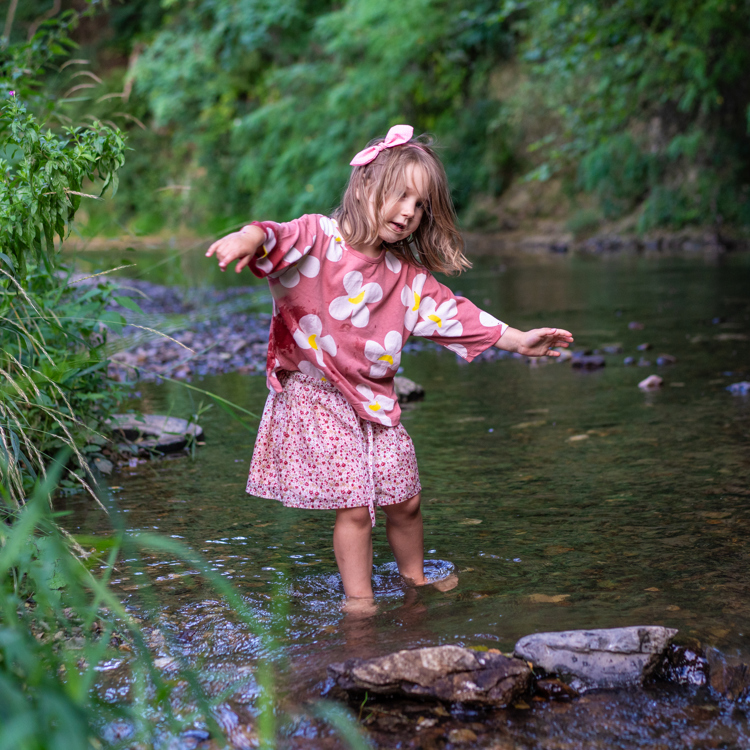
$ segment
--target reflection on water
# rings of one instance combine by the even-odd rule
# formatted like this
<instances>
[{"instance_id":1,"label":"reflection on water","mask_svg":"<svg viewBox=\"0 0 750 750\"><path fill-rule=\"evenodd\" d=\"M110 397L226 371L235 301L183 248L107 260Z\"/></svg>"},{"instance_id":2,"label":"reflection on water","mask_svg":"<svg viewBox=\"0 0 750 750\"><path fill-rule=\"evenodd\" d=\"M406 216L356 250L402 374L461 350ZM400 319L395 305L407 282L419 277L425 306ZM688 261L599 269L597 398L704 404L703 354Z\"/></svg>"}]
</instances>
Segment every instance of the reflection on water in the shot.
<instances>
[{"instance_id":1,"label":"reflection on water","mask_svg":"<svg viewBox=\"0 0 750 750\"><path fill-rule=\"evenodd\" d=\"M728 394L726 385L750 378L750 261L738 256L714 265L681 259L657 261L634 258L487 262L450 284L515 327L555 324L575 332L577 346L594 349L619 342L623 354L608 355L605 369L586 373L555 362L532 367L516 360L459 364L451 352L429 350L403 357L405 374L425 386L427 399L405 410L403 420L416 445L423 485L426 555L435 572L456 569L459 587L446 593L406 588L394 570L381 516L375 536L377 616L361 619L345 616L339 606L342 594L331 547L333 514L289 509L243 494L254 434L216 408L204 418L207 443L195 457L140 465L113 478L111 493L131 529L155 530L186 541L236 584L262 617L274 626L281 646L280 668L290 676L298 696L317 697L325 684L325 665L352 656L378 655L400 648L451 643L512 649L517 638L535 631L658 623L730 651L750 654L750 398ZM155 558L146 564L178 642L190 658L205 659L204 675L241 668L258 657L259 645L231 623L202 582L179 562ZM263 378L233 374L204 380L200 385L258 413L267 394ZM167 384L142 386L142 410L188 417L197 407L189 391ZM538 747L585 747L585 743L544 744L554 731L558 706L548 705L507 721L538 739ZM66 500L71 530L106 534L107 520L81 497ZM680 705L686 722L719 737L726 722L738 731L738 718L703 719L706 707L669 694L662 698ZM595 695L565 714L568 727L617 720ZM678 358L673 366L625 367L625 356L655 360L662 352ZM637 382L656 371L666 380L663 389L652 394L638 391ZM116 582L125 597L136 596L139 580L126 572ZM630 745L601 743L600 747L658 747L634 736ZM632 697L622 720L638 715L641 697ZM644 324L642 331L628 328L631 320Z\"/></svg>"}]
</instances>

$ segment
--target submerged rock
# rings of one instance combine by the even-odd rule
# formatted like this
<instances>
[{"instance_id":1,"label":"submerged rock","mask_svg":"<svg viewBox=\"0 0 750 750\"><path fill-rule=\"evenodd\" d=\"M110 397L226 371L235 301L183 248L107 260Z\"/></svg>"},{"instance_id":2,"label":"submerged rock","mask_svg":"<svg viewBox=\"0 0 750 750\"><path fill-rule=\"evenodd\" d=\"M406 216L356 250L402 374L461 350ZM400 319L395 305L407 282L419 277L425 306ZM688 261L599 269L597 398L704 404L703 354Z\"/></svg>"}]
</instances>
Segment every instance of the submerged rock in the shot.
<instances>
[{"instance_id":1,"label":"submerged rock","mask_svg":"<svg viewBox=\"0 0 750 750\"><path fill-rule=\"evenodd\" d=\"M750 665L742 661L740 657L727 655L717 649L710 647L706 650L706 659L708 664L709 682L711 688L723 697L732 700L745 700L750 698Z\"/></svg>"},{"instance_id":2,"label":"submerged rock","mask_svg":"<svg viewBox=\"0 0 750 750\"><path fill-rule=\"evenodd\" d=\"M660 663L655 672L655 678L681 685L702 686L708 683L708 663L700 647L694 647L672 644L666 650Z\"/></svg>"},{"instance_id":3,"label":"submerged rock","mask_svg":"<svg viewBox=\"0 0 750 750\"><path fill-rule=\"evenodd\" d=\"M114 414L108 424L112 429L114 438L125 439L136 448L146 451L154 451L164 453L176 452L185 448L189 440L200 440L203 436L203 430L200 426L180 418L158 415L150 415Z\"/></svg>"},{"instance_id":4,"label":"submerged rock","mask_svg":"<svg viewBox=\"0 0 750 750\"><path fill-rule=\"evenodd\" d=\"M589 355L582 352L574 352L571 361L571 367L579 369L585 369L589 370L598 369L605 366L606 362L604 357L600 355Z\"/></svg>"},{"instance_id":5,"label":"submerged rock","mask_svg":"<svg viewBox=\"0 0 750 750\"><path fill-rule=\"evenodd\" d=\"M664 353L659 354L656 361L657 365L662 366L668 365L675 364L677 360L675 356Z\"/></svg>"},{"instance_id":6,"label":"submerged rock","mask_svg":"<svg viewBox=\"0 0 750 750\"><path fill-rule=\"evenodd\" d=\"M598 687L617 687L639 685L649 676L677 631L659 626L637 626L623 628L568 631L532 634L519 640L515 647L515 655L532 663L548 672L574 676L573 686L582 689Z\"/></svg>"},{"instance_id":7,"label":"submerged rock","mask_svg":"<svg viewBox=\"0 0 750 750\"><path fill-rule=\"evenodd\" d=\"M394 376L394 389L398 399L399 403L406 403L424 398L425 392L423 387L408 378L401 376Z\"/></svg>"},{"instance_id":8,"label":"submerged rock","mask_svg":"<svg viewBox=\"0 0 750 750\"><path fill-rule=\"evenodd\" d=\"M735 383L727 387L727 390L734 395L745 395L750 394L750 382L746 381Z\"/></svg>"},{"instance_id":9,"label":"submerged rock","mask_svg":"<svg viewBox=\"0 0 750 750\"><path fill-rule=\"evenodd\" d=\"M480 652L457 646L447 645L438 647L399 651L386 656L372 659L353 659L329 666L328 673L338 686L346 692L391 694L404 696L436 698L447 701L508 706L528 690L531 682L531 670L524 661L504 656L498 651Z\"/></svg>"}]
</instances>

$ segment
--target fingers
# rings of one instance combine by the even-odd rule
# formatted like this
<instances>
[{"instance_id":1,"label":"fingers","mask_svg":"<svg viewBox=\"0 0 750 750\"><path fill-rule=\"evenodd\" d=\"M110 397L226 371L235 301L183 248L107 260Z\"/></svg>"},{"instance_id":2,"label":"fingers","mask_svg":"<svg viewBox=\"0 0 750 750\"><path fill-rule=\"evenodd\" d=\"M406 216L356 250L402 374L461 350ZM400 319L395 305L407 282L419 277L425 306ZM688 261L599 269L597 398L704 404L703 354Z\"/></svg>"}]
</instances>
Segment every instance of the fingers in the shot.
<instances>
[{"instance_id":1,"label":"fingers","mask_svg":"<svg viewBox=\"0 0 750 750\"><path fill-rule=\"evenodd\" d=\"M245 256L240 259L236 265L235 269L236 273L240 273L244 268L248 266L253 256Z\"/></svg>"},{"instance_id":2,"label":"fingers","mask_svg":"<svg viewBox=\"0 0 750 750\"><path fill-rule=\"evenodd\" d=\"M212 244L209 248L205 254L206 257L210 257L215 253L218 248L220 241L220 240L213 243Z\"/></svg>"}]
</instances>

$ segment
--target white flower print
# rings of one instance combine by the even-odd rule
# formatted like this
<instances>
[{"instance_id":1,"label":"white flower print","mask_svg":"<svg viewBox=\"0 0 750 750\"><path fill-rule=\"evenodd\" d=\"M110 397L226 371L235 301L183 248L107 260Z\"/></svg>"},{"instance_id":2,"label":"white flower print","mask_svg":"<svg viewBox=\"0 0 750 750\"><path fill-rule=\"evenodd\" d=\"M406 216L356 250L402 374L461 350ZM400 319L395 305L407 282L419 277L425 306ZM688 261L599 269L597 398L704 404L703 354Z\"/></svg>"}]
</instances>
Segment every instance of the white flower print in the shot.
<instances>
[{"instance_id":1,"label":"white flower print","mask_svg":"<svg viewBox=\"0 0 750 750\"><path fill-rule=\"evenodd\" d=\"M397 371L400 365L402 344L402 337L400 333L396 331L391 331L386 334L384 342L385 346L381 346L377 341L369 340L365 343L365 355L369 361L374 363L370 369L370 377L375 378L382 378L389 374L389 370Z\"/></svg>"},{"instance_id":2,"label":"white flower print","mask_svg":"<svg viewBox=\"0 0 750 750\"><path fill-rule=\"evenodd\" d=\"M337 348L333 337L329 335L321 336L322 330L322 323L319 317L313 314L310 314L302 317L299 321L299 328L293 333L293 337L298 346L302 349L313 349L319 366L324 366L323 351L332 356L336 356Z\"/></svg>"},{"instance_id":3,"label":"white flower print","mask_svg":"<svg viewBox=\"0 0 750 750\"><path fill-rule=\"evenodd\" d=\"M366 399L362 403L367 411L371 414L383 424L387 426L392 426L391 419L386 416L384 412L391 411L395 405L395 400L382 395L375 396L371 388L363 384L357 385L357 391Z\"/></svg>"},{"instance_id":4,"label":"white flower print","mask_svg":"<svg viewBox=\"0 0 750 750\"><path fill-rule=\"evenodd\" d=\"M413 281L411 287L405 286L402 291L401 298L403 304L407 307L404 324L406 329L412 332L419 318L419 310L423 288L427 277L425 274L418 274Z\"/></svg>"},{"instance_id":5,"label":"white flower print","mask_svg":"<svg viewBox=\"0 0 750 750\"><path fill-rule=\"evenodd\" d=\"M452 351L464 359L468 359L468 352L465 346L457 343L446 345L446 348Z\"/></svg>"},{"instance_id":6,"label":"white flower print","mask_svg":"<svg viewBox=\"0 0 750 750\"><path fill-rule=\"evenodd\" d=\"M337 222L329 217L322 216L319 221L321 228L326 235L331 237L329 245L326 251L326 257L332 261L337 262L342 258L343 252L343 246L344 242L339 229Z\"/></svg>"},{"instance_id":7,"label":"white flower print","mask_svg":"<svg viewBox=\"0 0 750 750\"><path fill-rule=\"evenodd\" d=\"M270 228L266 228L265 233L266 237L262 247L262 252L256 262L256 267L261 271L269 274L273 267L273 265L268 256L276 244L276 237L274 233Z\"/></svg>"},{"instance_id":8,"label":"white flower print","mask_svg":"<svg viewBox=\"0 0 750 750\"><path fill-rule=\"evenodd\" d=\"M312 245L306 248L303 254L297 248L293 247L285 254L284 261L292 265L269 275L272 278L278 278L281 284L287 288L294 288L300 281L300 274L308 278L314 278L320 273L320 262L316 257L308 255Z\"/></svg>"},{"instance_id":9,"label":"white flower print","mask_svg":"<svg viewBox=\"0 0 750 750\"><path fill-rule=\"evenodd\" d=\"M496 319L495 317L488 313L484 311L480 311L479 320L482 325L486 327L494 327L502 324L500 320Z\"/></svg>"},{"instance_id":10,"label":"white flower print","mask_svg":"<svg viewBox=\"0 0 750 750\"><path fill-rule=\"evenodd\" d=\"M413 331L414 335L427 337L437 334L448 337L454 337L462 335L463 327L460 321L453 319L457 313L457 307L455 299L450 299L437 306L435 300L430 297L424 297L420 303L419 308L420 322L415 326Z\"/></svg>"},{"instance_id":11,"label":"white flower print","mask_svg":"<svg viewBox=\"0 0 750 750\"><path fill-rule=\"evenodd\" d=\"M402 265L401 261L392 253L389 251L385 251L385 263L388 269L393 272L397 274L400 272Z\"/></svg>"},{"instance_id":12,"label":"white flower print","mask_svg":"<svg viewBox=\"0 0 750 750\"><path fill-rule=\"evenodd\" d=\"M299 371L309 377L325 382L327 380L322 370L316 367L310 362L306 360L302 360L298 365Z\"/></svg>"},{"instance_id":13,"label":"white flower print","mask_svg":"<svg viewBox=\"0 0 750 750\"><path fill-rule=\"evenodd\" d=\"M351 271L344 276L343 283L347 295L335 298L329 306L329 314L337 320L344 320L351 315L352 325L360 329L368 325L370 313L367 304L381 301L383 294L381 287L375 282L368 283L363 285L363 275L357 271Z\"/></svg>"}]
</instances>

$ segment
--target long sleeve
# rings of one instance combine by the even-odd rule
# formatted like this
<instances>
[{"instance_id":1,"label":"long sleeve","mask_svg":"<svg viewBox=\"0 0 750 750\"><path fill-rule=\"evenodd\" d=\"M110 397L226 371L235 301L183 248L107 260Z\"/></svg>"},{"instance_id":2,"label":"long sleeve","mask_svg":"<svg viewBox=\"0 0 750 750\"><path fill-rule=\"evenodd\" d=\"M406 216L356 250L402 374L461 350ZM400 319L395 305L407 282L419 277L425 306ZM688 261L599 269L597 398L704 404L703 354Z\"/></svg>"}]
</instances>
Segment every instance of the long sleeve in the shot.
<instances>
[{"instance_id":1,"label":"long sleeve","mask_svg":"<svg viewBox=\"0 0 750 750\"><path fill-rule=\"evenodd\" d=\"M260 278L280 276L294 266L303 274L310 275L308 265L316 265L315 274L319 268L319 260L308 256L317 238L318 216L306 215L287 223L278 223L270 221L254 222L252 224L261 228L266 236L262 249L250 262L249 267L253 274Z\"/></svg>"},{"instance_id":2,"label":"long sleeve","mask_svg":"<svg viewBox=\"0 0 750 750\"><path fill-rule=\"evenodd\" d=\"M415 335L429 339L449 349L469 362L495 343L505 331L508 326L488 313L481 310L468 299L456 296L449 288L441 284L429 273L421 273L415 277L410 287L403 290L402 301L408 308L405 321L407 329Z\"/></svg>"}]
</instances>

